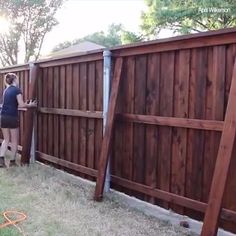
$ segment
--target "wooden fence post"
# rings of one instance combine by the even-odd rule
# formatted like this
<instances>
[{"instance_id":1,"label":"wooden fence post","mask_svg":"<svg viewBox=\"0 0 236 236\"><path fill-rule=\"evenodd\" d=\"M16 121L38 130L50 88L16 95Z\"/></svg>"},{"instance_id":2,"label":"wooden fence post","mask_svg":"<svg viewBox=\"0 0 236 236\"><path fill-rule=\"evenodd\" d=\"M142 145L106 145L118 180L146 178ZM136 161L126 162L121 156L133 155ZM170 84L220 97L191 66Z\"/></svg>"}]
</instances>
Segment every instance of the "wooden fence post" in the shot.
<instances>
[{"instance_id":1,"label":"wooden fence post","mask_svg":"<svg viewBox=\"0 0 236 236\"><path fill-rule=\"evenodd\" d=\"M209 197L208 204L205 215L202 229L201 236L213 236L217 235L218 227L218 222L221 209L223 196L227 179L232 153L235 138L236 128L236 111L235 107L236 95L236 60L235 60L232 79L230 92L227 107L222 134L215 167L211 188Z\"/></svg>"},{"instance_id":2,"label":"wooden fence post","mask_svg":"<svg viewBox=\"0 0 236 236\"><path fill-rule=\"evenodd\" d=\"M113 131L114 122L115 116L115 112L120 83L123 60L122 58L117 58L114 69L114 77L112 81L112 85L109 103L108 108L107 122L106 125L103 139L102 144L100 157L99 162L99 166L97 180L94 199L98 201L100 201L102 198L104 186L105 176L107 167L110 148Z\"/></svg>"},{"instance_id":3,"label":"wooden fence post","mask_svg":"<svg viewBox=\"0 0 236 236\"><path fill-rule=\"evenodd\" d=\"M22 146L22 150L21 163L24 164L29 164L30 162L30 155L32 139L34 114L35 110L36 109L27 109L26 114L26 118L25 120L26 124L26 128L24 131L23 141ZM26 99L35 99L36 97L36 86L38 74L38 65L32 64L34 65L30 66L30 74L29 93L29 97Z\"/></svg>"}]
</instances>

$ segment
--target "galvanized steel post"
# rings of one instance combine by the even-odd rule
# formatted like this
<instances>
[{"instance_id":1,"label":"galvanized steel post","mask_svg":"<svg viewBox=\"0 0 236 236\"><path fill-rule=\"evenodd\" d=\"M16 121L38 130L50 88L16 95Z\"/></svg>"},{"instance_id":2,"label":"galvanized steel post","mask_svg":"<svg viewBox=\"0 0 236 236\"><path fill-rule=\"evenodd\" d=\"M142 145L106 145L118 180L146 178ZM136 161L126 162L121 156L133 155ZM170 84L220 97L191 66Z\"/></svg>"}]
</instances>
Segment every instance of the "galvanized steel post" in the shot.
<instances>
[{"instance_id":1,"label":"galvanized steel post","mask_svg":"<svg viewBox=\"0 0 236 236\"><path fill-rule=\"evenodd\" d=\"M35 126L36 128L36 114L34 114L33 119L33 123L32 138L31 144L30 157L30 161L31 163L35 162L36 144L36 134L35 130L36 132ZM29 63L30 72L33 69L32 68L36 65L33 63ZM32 79L31 74L31 72L30 74L30 83Z\"/></svg>"},{"instance_id":2,"label":"galvanized steel post","mask_svg":"<svg viewBox=\"0 0 236 236\"><path fill-rule=\"evenodd\" d=\"M111 75L111 53L109 50L105 50L103 53L104 60L103 77L103 133L104 135L105 128L107 121L108 106L109 102L110 93ZM104 192L108 192L110 189L110 161L108 161L107 169L106 174L105 182L104 187Z\"/></svg>"}]
</instances>

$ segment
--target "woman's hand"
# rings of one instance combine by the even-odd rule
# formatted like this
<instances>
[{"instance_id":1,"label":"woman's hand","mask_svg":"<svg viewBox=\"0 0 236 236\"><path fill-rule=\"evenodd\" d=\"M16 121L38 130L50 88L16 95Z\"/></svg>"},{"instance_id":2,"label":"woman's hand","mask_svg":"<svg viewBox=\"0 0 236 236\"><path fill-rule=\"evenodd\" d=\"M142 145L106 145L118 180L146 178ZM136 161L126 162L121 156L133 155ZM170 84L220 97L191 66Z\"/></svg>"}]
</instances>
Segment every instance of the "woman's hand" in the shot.
<instances>
[{"instance_id":1,"label":"woman's hand","mask_svg":"<svg viewBox=\"0 0 236 236\"><path fill-rule=\"evenodd\" d=\"M37 103L35 99L32 99L26 102L23 101L23 99L22 94L18 94L17 97L18 106L21 108L33 108L37 107Z\"/></svg>"},{"instance_id":2,"label":"woman's hand","mask_svg":"<svg viewBox=\"0 0 236 236\"><path fill-rule=\"evenodd\" d=\"M33 108L37 107L37 101L35 100L29 100L29 102L27 102L27 107L32 108Z\"/></svg>"}]
</instances>

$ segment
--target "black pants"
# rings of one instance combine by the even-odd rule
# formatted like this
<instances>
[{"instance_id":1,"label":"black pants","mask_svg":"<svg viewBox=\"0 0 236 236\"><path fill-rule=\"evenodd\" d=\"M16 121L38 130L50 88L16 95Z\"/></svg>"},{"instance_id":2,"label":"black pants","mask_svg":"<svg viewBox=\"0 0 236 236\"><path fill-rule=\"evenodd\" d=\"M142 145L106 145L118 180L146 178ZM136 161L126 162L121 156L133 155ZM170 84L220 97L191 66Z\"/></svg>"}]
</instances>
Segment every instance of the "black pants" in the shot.
<instances>
[{"instance_id":1,"label":"black pants","mask_svg":"<svg viewBox=\"0 0 236 236\"><path fill-rule=\"evenodd\" d=\"M3 128L7 128L11 129L18 128L19 126L19 118L14 116L0 115L0 127Z\"/></svg>"}]
</instances>

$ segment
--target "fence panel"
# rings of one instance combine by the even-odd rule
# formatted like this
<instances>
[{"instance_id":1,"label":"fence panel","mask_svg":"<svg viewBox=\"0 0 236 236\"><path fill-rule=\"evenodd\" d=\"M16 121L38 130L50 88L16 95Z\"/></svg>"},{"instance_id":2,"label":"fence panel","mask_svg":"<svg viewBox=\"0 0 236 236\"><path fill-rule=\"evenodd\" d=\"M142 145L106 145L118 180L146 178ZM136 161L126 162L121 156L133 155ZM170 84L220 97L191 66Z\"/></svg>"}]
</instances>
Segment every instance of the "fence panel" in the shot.
<instances>
[{"instance_id":1,"label":"fence panel","mask_svg":"<svg viewBox=\"0 0 236 236\"><path fill-rule=\"evenodd\" d=\"M168 39L112 48L112 54L114 58L120 56L124 57L124 63L119 94L111 157L111 164L112 184L113 188L166 208L170 208L179 213L188 215L196 219L203 219L204 206L200 202L207 203L216 159L232 76L233 64L236 57L236 30L232 29ZM37 154L38 160L43 160L82 176L93 180L97 172L103 132L102 114L103 108L103 60L101 51L65 58L48 60L35 62L40 66L37 91L39 106L37 116ZM221 220L221 226L236 233L236 227L232 222L236 220L236 201L233 190L236 186L235 158L233 158L231 165L223 203L225 220ZM16 72L19 77L20 86L26 99L29 93L29 65L1 69L1 81L4 74L11 71ZM155 198L150 189L158 189L181 196L187 197L197 201L189 202L182 198L178 198L178 205L170 201L166 201ZM20 144L22 144L24 129L28 126L24 122L24 111L20 111L21 124L20 131ZM162 199L175 199L170 195ZM145 190L141 185L151 187ZM1 94L4 87L2 83L0 90ZM236 155L235 147L233 155Z\"/></svg>"},{"instance_id":2,"label":"fence panel","mask_svg":"<svg viewBox=\"0 0 236 236\"><path fill-rule=\"evenodd\" d=\"M87 167L93 170L97 169L97 166L102 138L102 108L103 96L102 92L103 86L103 64L102 60L95 60L83 61L81 57L79 62L68 63L65 59L65 63L53 64L45 66L38 63L41 68L41 75L38 84L39 114L38 115L38 141L37 150L41 158L59 164L70 169L66 163L72 163L83 167ZM65 162L58 163L57 158ZM83 178L86 175L82 174Z\"/></svg>"},{"instance_id":3,"label":"fence panel","mask_svg":"<svg viewBox=\"0 0 236 236\"><path fill-rule=\"evenodd\" d=\"M159 205L166 208L170 208L179 213L188 215L196 219L203 220L203 214L196 211L162 201L125 187L125 183L115 177L120 177L124 179L193 199L198 201L207 203L221 134L218 130L206 130L187 128L150 125L145 124L146 115L218 121L223 121L230 87L234 59L236 55L235 48L236 44L210 45L193 48L185 44L184 49L174 48L172 50L162 49L161 45L148 51L147 47L124 48L115 49L113 54L126 57L125 58L117 111L119 115L115 127L114 144L112 152L112 175L113 187L118 190ZM236 200L232 196L232 190L236 183L232 164L223 205L226 209L235 210ZM234 224L221 220L222 226L235 231Z\"/></svg>"}]
</instances>

